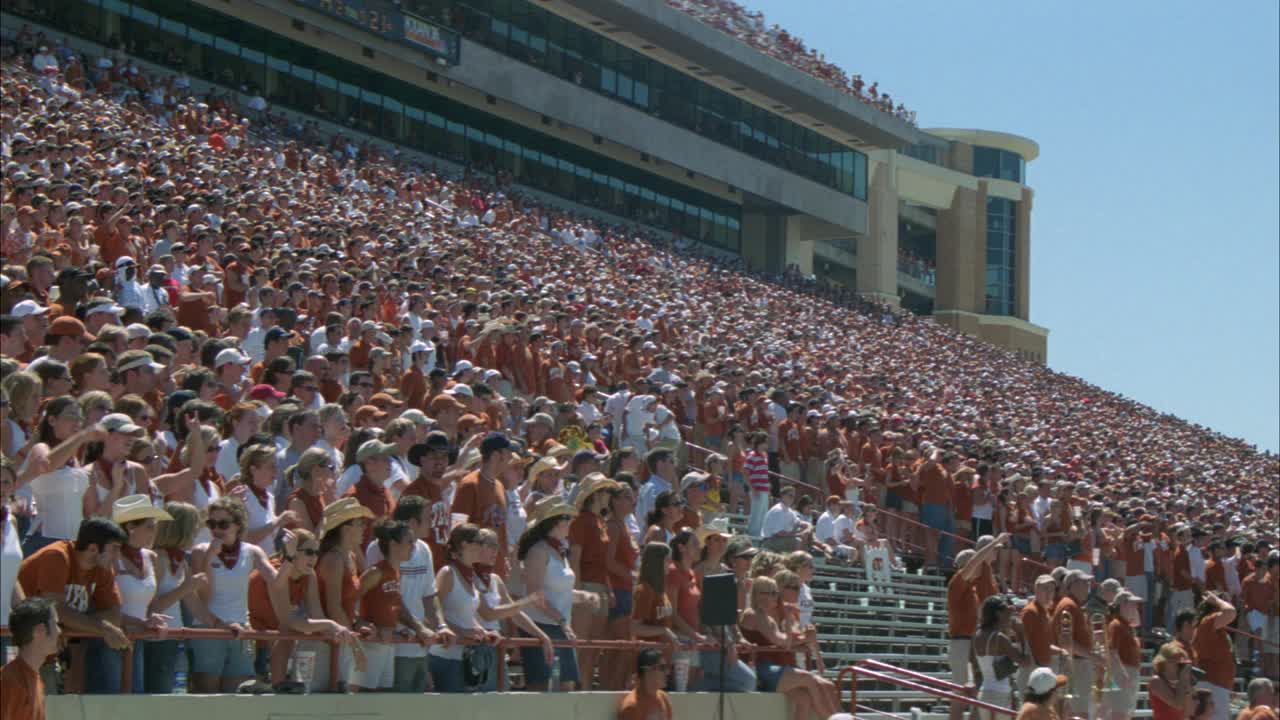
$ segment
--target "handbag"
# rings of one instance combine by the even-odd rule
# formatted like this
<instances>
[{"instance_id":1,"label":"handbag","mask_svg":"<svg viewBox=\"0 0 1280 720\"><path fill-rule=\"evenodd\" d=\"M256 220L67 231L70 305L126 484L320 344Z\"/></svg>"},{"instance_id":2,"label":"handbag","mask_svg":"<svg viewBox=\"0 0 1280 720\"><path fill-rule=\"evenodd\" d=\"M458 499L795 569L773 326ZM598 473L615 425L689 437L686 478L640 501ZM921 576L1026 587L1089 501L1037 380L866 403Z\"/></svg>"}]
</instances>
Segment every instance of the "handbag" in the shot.
<instances>
[{"instance_id":1,"label":"handbag","mask_svg":"<svg viewBox=\"0 0 1280 720\"><path fill-rule=\"evenodd\" d=\"M1002 681L1012 676L1017 670L1017 664L1013 659L1007 656L1002 656L994 660L993 664L993 668L997 681Z\"/></svg>"},{"instance_id":2,"label":"handbag","mask_svg":"<svg viewBox=\"0 0 1280 720\"><path fill-rule=\"evenodd\" d=\"M469 687L478 687L484 685L493 669L495 655L494 648L487 646L466 646L463 650L463 664L464 684Z\"/></svg>"}]
</instances>

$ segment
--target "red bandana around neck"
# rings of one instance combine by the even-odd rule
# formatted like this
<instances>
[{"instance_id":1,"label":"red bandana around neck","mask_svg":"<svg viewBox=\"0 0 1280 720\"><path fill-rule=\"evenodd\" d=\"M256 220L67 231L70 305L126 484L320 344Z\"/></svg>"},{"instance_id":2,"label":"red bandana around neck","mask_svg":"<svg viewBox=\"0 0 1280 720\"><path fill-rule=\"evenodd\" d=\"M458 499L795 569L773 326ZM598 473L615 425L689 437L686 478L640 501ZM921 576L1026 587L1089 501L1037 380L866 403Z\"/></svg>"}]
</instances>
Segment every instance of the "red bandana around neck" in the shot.
<instances>
[{"instance_id":1,"label":"red bandana around neck","mask_svg":"<svg viewBox=\"0 0 1280 720\"><path fill-rule=\"evenodd\" d=\"M477 574L476 568L473 566L467 566L459 561L453 559L450 564L458 574L470 584L474 584L474 579Z\"/></svg>"},{"instance_id":2,"label":"red bandana around neck","mask_svg":"<svg viewBox=\"0 0 1280 720\"><path fill-rule=\"evenodd\" d=\"M233 569L239 561L241 546L241 542L238 538L234 545L224 546L218 551L218 558L226 569Z\"/></svg>"}]
</instances>

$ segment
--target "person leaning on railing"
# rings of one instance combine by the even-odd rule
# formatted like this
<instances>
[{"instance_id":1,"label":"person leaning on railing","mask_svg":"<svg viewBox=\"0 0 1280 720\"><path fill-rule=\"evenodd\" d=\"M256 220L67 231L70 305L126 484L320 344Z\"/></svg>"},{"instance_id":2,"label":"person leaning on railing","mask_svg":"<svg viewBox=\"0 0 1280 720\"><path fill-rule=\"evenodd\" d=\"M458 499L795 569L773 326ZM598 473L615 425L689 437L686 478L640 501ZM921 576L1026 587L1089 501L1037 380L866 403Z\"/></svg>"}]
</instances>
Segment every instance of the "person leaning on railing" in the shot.
<instances>
[{"instance_id":1,"label":"person leaning on railing","mask_svg":"<svg viewBox=\"0 0 1280 720\"><path fill-rule=\"evenodd\" d=\"M105 518L91 518L81 523L75 540L56 541L24 559L19 569L18 580L28 598L42 597L56 604L59 623L69 631L88 634L92 637L73 644L70 677L65 677L64 691L113 694L119 691L122 673L85 673L86 666L99 666L105 654L122 651L130 645L121 627L121 598L115 586L113 568L121 546L127 538L123 530L114 522ZM55 667L47 664L41 668L42 678L51 693L59 687Z\"/></svg>"}]
</instances>

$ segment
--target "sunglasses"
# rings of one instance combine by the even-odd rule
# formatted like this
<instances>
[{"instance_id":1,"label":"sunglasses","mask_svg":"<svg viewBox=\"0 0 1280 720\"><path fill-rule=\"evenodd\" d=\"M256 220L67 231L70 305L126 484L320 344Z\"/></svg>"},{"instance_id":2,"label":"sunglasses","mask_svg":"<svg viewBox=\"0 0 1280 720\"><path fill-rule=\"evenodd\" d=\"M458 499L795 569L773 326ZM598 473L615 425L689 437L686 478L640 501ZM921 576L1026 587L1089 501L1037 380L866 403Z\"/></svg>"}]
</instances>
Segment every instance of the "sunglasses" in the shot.
<instances>
[{"instance_id":1,"label":"sunglasses","mask_svg":"<svg viewBox=\"0 0 1280 720\"><path fill-rule=\"evenodd\" d=\"M236 523L232 520L215 520L211 519L206 522L207 527L211 530L224 530L233 527Z\"/></svg>"},{"instance_id":2,"label":"sunglasses","mask_svg":"<svg viewBox=\"0 0 1280 720\"><path fill-rule=\"evenodd\" d=\"M297 552L310 557L317 557L319 554L319 550L316 548L301 548Z\"/></svg>"}]
</instances>

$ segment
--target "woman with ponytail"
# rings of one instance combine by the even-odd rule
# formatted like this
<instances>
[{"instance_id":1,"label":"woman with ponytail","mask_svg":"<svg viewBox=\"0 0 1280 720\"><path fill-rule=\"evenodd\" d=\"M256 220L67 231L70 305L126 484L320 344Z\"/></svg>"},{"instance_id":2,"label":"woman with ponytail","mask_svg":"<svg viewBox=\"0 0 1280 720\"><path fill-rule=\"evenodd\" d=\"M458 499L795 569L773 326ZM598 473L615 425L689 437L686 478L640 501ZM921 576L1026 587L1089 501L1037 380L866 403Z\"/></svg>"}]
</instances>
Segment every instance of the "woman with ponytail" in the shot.
<instances>
[{"instance_id":1,"label":"woman with ponytail","mask_svg":"<svg viewBox=\"0 0 1280 720\"><path fill-rule=\"evenodd\" d=\"M495 633L500 631L501 621L508 619L531 636L540 639L545 660L552 662L555 650L551 640L524 612L524 608L546 602L542 594L530 594L519 600L513 600L502 578L493 571L500 551L500 541L496 532L488 528L480 530L479 539L482 548L480 561L473 565L475 573L475 584L481 595L481 602L478 612L481 626L486 630ZM497 672L493 671L488 673L486 680L477 688L481 691L497 691ZM496 649L490 646L475 647L472 652L492 656L489 667L495 667L499 659Z\"/></svg>"},{"instance_id":2,"label":"woman with ponytail","mask_svg":"<svg viewBox=\"0 0 1280 720\"><path fill-rule=\"evenodd\" d=\"M437 595L443 611L445 626L460 639L494 644L501 639L499 634L485 629L479 622L480 592L477 586L475 565L483 559L480 537L481 528L472 524L464 524L452 530L448 545L449 563L438 572L436 578ZM433 645L429 650L428 666L435 692L455 693L467 691L467 665L465 661L472 653L467 653L461 645L445 647Z\"/></svg>"},{"instance_id":3,"label":"woman with ponytail","mask_svg":"<svg viewBox=\"0 0 1280 720\"><path fill-rule=\"evenodd\" d=\"M198 591L207 587L207 575L191 573L186 557L195 543L200 521L200 512L191 504L180 502L168 502L163 509L172 518L158 522L153 547L156 553L155 567L157 578L156 594L151 603L152 611L168 617L167 627L171 629L184 628L186 617L210 617ZM171 694L174 686L174 675L180 640L153 640L146 652L144 681L148 692L155 694Z\"/></svg>"}]
</instances>

